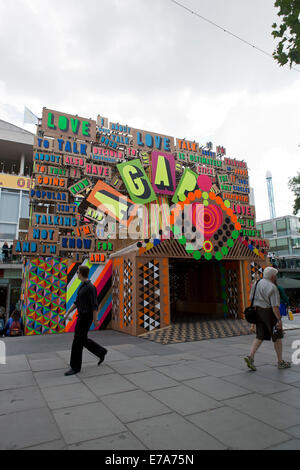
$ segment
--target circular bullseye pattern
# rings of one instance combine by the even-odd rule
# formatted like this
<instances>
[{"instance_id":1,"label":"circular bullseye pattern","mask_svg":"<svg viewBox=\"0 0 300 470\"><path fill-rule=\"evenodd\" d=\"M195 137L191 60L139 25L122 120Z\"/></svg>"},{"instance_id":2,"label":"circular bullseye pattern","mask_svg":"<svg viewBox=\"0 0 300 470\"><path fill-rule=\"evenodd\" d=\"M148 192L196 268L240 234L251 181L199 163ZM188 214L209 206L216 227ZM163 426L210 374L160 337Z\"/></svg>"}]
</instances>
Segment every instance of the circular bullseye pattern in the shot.
<instances>
[{"instance_id":1,"label":"circular bullseye pattern","mask_svg":"<svg viewBox=\"0 0 300 470\"><path fill-rule=\"evenodd\" d=\"M204 234L204 240L209 240L222 224L223 222L223 213L221 209L216 205L209 205L205 207L201 204L193 204L192 211L192 221L197 230Z\"/></svg>"},{"instance_id":2,"label":"circular bullseye pattern","mask_svg":"<svg viewBox=\"0 0 300 470\"><path fill-rule=\"evenodd\" d=\"M213 251L213 247L212 242L207 240L207 241L204 242L203 247L204 251L210 253Z\"/></svg>"}]
</instances>

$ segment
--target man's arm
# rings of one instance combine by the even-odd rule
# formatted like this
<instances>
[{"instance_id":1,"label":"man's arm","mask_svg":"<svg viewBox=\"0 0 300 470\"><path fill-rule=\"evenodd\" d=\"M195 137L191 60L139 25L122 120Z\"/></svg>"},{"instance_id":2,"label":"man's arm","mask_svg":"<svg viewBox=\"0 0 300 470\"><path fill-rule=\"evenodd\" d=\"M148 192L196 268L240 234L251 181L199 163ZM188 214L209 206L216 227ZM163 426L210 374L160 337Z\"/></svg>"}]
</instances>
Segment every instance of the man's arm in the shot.
<instances>
[{"instance_id":1,"label":"man's arm","mask_svg":"<svg viewBox=\"0 0 300 470\"><path fill-rule=\"evenodd\" d=\"M276 288L274 292L272 294L270 298L270 301L272 306L273 312L277 320L277 327L280 329L282 329L282 324L280 312L279 308L280 304L280 297L278 288Z\"/></svg>"},{"instance_id":2,"label":"man's arm","mask_svg":"<svg viewBox=\"0 0 300 470\"><path fill-rule=\"evenodd\" d=\"M77 307L75 303L73 303L71 307L68 310L65 315L65 319L69 317L73 311L75 311Z\"/></svg>"},{"instance_id":3,"label":"man's arm","mask_svg":"<svg viewBox=\"0 0 300 470\"><path fill-rule=\"evenodd\" d=\"M91 290L91 299L93 311L93 318L94 324L96 328L99 326L98 315L98 308L97 291L94 285L93 288Z\"/></svg>"}]
</instances>

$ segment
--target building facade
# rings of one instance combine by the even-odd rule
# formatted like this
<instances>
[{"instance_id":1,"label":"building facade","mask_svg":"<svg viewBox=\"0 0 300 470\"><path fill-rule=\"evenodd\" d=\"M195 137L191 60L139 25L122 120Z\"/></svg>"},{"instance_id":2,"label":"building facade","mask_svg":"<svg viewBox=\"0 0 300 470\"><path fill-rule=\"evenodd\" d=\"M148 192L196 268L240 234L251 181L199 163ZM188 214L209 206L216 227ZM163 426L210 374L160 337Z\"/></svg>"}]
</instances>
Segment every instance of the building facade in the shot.
<instances>
[{"instance_id":1,"label":"building facade","mask_svg":"<svg viewBox=\"0 0 300 470\"><path fill-rule=\"evenodd\" d=\"M202 147L196 142L109 122L107 118L98 117L97 121L44 108L33 146L33 182L30 191L30 222L26 238L19 237L14 243L13 254L24 256L23 297L23 311L26 335L73 332L76 322L76 314L65 326L64 315L74 300L80 284L77 275L78 265L83 264L90 268L90 278L97 288L100 328L108 326L134 336L163 328L186 313L197 316L206 315L223 319L239 319L247 305L252 281L261 276L263 267L267 264L268 243L256 228L255 207L251 198L247 162L227 157L225 149L219 145L214 152L211 142Z\"/></svg>"},{"instance_id":2,"label":"building facade","mask_svg":"<svg viewBox=\"0 0 300 470\"><path fill-rule=\"evenodd\" d=\"M12 254L12 249L13 241L17 238L25 238L27 231L29 219L29 191L31 182L32 168L33 134L10 123L0 120L0 307L4 308L7 317L13 308L20 302L23 266L23 258Z\"/></svg>"},{"instance_id":3,"label":"building facade","mask_svg":"<svg viewBox=\"0 0 300 470\"><path fill-rule=\"evenodd\" d=\"M267 220L257 223L257 227L261 232L262 236L269 239L270 247L269 258L271 263L279 270L278 279L279 285L285 289L289 297L291 307L298 307L300 304L300 219L296 216L285 216Z\"/></svg>"}]
</instances>

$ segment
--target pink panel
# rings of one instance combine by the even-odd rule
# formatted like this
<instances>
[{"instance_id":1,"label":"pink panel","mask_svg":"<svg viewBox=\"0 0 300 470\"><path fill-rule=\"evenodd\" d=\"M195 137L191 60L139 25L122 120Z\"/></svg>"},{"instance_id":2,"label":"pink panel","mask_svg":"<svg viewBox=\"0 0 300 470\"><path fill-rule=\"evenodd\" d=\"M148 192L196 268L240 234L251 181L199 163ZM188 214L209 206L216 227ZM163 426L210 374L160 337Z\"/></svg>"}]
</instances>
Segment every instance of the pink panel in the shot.
<instances>
[{"instance_id":1,"label":"pink panel","mask_svg":"<svg viewBox=\"0 0 300 470\"><path fill-rule=\"evenodd\" d=\"M175 157L174 155L156 151L152 152L152 185L154 190L156 194L172 195L175 193L176 187L175 161ZM164 174L167 172L169 181L169 186L167 187L165 186L163 181L159 182L156 177L158 164L159 161L162 161L161 157L165 158L165 164L162 166Z\"/></svg>"}]
</instances>

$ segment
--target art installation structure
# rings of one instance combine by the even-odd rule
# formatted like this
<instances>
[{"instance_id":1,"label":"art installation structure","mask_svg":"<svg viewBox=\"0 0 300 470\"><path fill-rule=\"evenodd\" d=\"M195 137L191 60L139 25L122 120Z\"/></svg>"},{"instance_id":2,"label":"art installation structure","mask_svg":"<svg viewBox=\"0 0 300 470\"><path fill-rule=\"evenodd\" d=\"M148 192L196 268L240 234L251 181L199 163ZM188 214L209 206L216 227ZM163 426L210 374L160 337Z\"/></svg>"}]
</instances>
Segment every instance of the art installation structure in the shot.
<instances>
[{"instance_id":1,"label":"art installation structure","mask_svg":"<svg viewBox=\"0 0 300 470\"><path fill-rule=\"evenodd\" d=\"M246 304L252 280L261 274L269 247L255 227L255 207L250 204L249 176L246 162L226 157L226 150L219 145L214 152L211 143L201 147L198 143L129 127L99 116L96 121L66 114L44 108L35 139L33 156L34 174L30 191L31 212L27 239L14 241L14 253L24 256L22 307L26 335L70 332L75 330L76 314L65 326L63 316L74 300L80 283L77 277L78 266L82 264L89 266L91 280L97 288L100 328L110 327L128 334L136 335L168 326L175 310L179 314L184 311L218 314L223 318L240 318ZM176 272L182 272L180 290Z\"/></svg>"}]
</instances>

